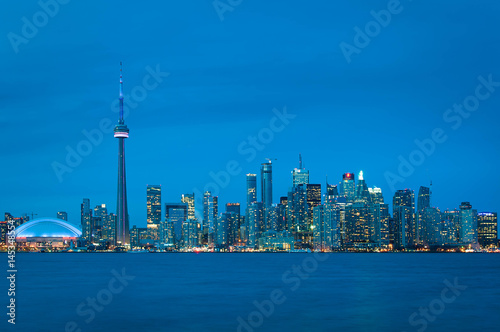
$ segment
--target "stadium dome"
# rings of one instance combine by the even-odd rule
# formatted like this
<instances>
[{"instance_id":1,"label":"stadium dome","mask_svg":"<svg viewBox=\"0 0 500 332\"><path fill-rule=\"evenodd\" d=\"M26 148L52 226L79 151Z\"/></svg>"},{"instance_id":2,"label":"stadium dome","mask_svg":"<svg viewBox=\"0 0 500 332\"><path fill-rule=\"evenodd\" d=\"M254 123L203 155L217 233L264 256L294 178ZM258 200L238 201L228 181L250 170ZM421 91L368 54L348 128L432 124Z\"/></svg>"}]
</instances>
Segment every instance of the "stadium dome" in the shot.
<instances>
[{"instance_id":1,"label":"stadium dome","mask_svg":"<svg viewBox=\"0 0 500 332\"><path fill-rule=\"evenodd\" d=\"M49 218L38 218L23 224L16 228L16 238L17 240L42 239L75 239L81 236L82 232L76 227L61 219Z\"/></svg>"}]
</instances>

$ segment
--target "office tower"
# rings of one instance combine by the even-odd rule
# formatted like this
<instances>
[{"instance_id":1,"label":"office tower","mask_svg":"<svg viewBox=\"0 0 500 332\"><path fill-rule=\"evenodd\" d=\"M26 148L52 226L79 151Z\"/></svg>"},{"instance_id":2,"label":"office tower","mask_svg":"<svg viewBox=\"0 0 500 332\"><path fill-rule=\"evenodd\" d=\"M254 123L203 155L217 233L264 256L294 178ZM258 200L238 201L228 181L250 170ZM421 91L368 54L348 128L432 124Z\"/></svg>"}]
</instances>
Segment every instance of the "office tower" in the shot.
<instances>
[{"instance_id":1,"label":"office tower","mask_svg":"<svg viewBox=\"0 0 500 332\"><path fill-rule=\"evenodd\" d=\"M361 171L360 170L358 177L358 182L356 186L355 195L355 202L371 203L371 196L363 176L363 172Z\"/></svg>"},{"instance_id":2,"label":"office tower","mask_svg":"<svg viewBox=\"0 0 500 332\"><path fill-rule=\"evenodd\" d=\"M93 242L96 243L100 243L103 238L104 224L108 215L106 205L104 204L100 204L102 205L98 205L94 208L92 220L92 234Z\"/></svg>"},{"instance_id":3,"label":"office tower","mask_svg":"<svg viewBox=\"0 0 500 332\"><path fill-rule=\"evenodd\" d=\"M258 244L258 240L261 236L265 227L265 224L263 215L264 211L264 207L262 202L253 202L248 209L249 211L247 225L248 223L248 240L247 247L254 248Z\"/></svg>"},{"instance_id":4,"label":"office tower","mask_svg":"<svg viewBox=\"0 0 500 332\"><path fill-rule=\"evenodd\" d=\"M371 188L368 188L369 193L371 198L371 202L374 204L384 204L384 200L381 188L375 187Z\"/></svg>"},{"instance_id":5,"label":"office tower","mask_svg":"<svg viewBox=\"0 0 500 332\"><path fill-rule=\"evenodd\" d=\"M444 244L451 245L455 245L459 242L460 219L460 212L457 208L453 210L445 210L442 214L443 233L442 238Z\"/></svg>"},{"instance_id":6,"label":"office tower","mask_svg":"<svg viewBox=\"0 0 500 332\"><path fill-rule=\"evenodd\" d=\"M460 206L460 216L459 243L465 245L476 244L478 239L477 226L477 211L473 209L469 202L462 202Z\"/></svg>"},{"instance_id":7,"label":"office tower","mask_svg":"<svg viewBox=\"0 0 500 332\"><path fill-rule=\"evenodd\" d=\"M152 241L149 237L147 228L139 228L134 225L132 229L130 231L129 229L130 239L130 244L131 248L139 248L154 244L153 243Z\"/></svg>"},{"instance_id":8,"label":"office tower","mask_svg":"<svg viewBox=\"0 0 500 332\"><path fill-rule=\"evenodd\" d=\"M187 248L191 248L198 247L199 245L199 237L201 229L201 225L200 224L197 220L193 219L189 219L183 223L182 226L182 242L184 247Z\"/></svg>"},{"instance_id":9,"label":"office tower","mask_svg":"<svg viewBox=\"0 0 500 332\"><path fill-rule=\"evenodd\" d=\"M195 198L194 193L190 194L183 194L181 198L182 203L184 203L188 204L188 219L192 219L192 220L196 219L195 214Z\"/></svg>"},{"instance_id":10,"label":"office tower","mask_svg":"<svg viewBox=\"0 0 500 332\"><path fill-rule=\"evenodd\" d=\"M203 216L202 229L203 235L202 244L208 244L213 245L213 237L211 240L209 237L210 234L213 234L214 230L214 201L210 191L206 191L203 196Z\"/></svg>"},{"instance_id":11,"label":"office tower","mask_svg":"<svg viewBox=\"0 0 500 332\"><path fill-rule=\"evenodd\" d=\"M421 186L419 189L417 201L416 220L416 244L422 244L423 240L421 233L423 233L422 229L423 213L426 208L430 207L430 188L428 187Z\"/></svg>"},{"instance_id":12,"label":"office tower","mask_svg":"<svg viewBox=\"0 0 500 332\"><path fill-rule=\"evenodd\" d=\"M277 231L279 220L279 212L280 212L279 208L277 204L273 204L272 206L268 208L267 214L267 218L266 222L265 231L271 230L272 231Z\"/></svg>"},{"instance_id":13,"label":"office tower","mask_svg":"<svg viewBox=\"0 0 500 332\"><path fill-rule=\"evenodd\" d=\"M388 204L378 203L374 203L372 206L372 213L374 225L375 241L379 243L381 247L385 247L389 246L390 242L389 233L389 221L390 217L389 212L389 208Z\"/></svg>"},{"instance_id":14,"label":"office tower","mask_svg":"<svg viewBox=\"0 0 500 332\"><path fill-rule=\"evenodd\" d=\"M299 168L295 168L292 172L292 186L295 186L301 184L309 184L309 171L304 168L303 169L301 153L300 155L299 153Z\"/></svg>"},{"instance_id":15,"label":"office tower","mask_svg":"<svg viewBox=\"0 0 500 332\"><path fill-rule=\"evenodd\" d=\"M420 214L421 222L421 233L422 237L421 240L423 245L431 247L432 246L441 246L443 243L443 227L442 216L440 210L436 208L425 206L422 211L420 209L421 215Z\"/></svg>"},{"instance_id":16,"label":"office tower","mask_svg":"<svg viewBox=\"0 0 500 332\"><path fill-rule=\"evenodd\" d=\"M247 202L247 207L251 205L253 203L257 201L257 191L256 193L257 188L256 186L257 178L256 174L248 174L246 175L247 193L247 199L246 204Z\"/></svg>"},{"instance_id":17,"label":"office tower","mask_svg":"<svg viewBox=\"0 0 500 332\"><path fill-rule=\"evenodd\" d=\"M159 234L159 228L161 220L161 185L147 185L146 191L147 205L147 228L149 232L149 236L154 240L158 240Z\"/></svg>"},{"instance_id":18,"label":"office tower","mask_svg":"<svg viewBox=\"0 0 500 332\"><path fill-rule=\"evenodd\" d=\"M307 203L307 185L301 184L293 186L288 194L287 205L287 213L288 229L294 236L296 240L302 239L308 237L310 230L310 226L308 223L309 207Z\"/></svg>"},{"instance_id":19,"label":"office tower","mask_svg":"<svg viewBox=\"0 0 500 332\"><path fill-rule=\"evenodd\" d=\"M264 209L269 208L272 204L272 164L270 159L268 159L268 162L261 164L261 196Z\"/></svg>"},{"instance_id":20,"label":"office tower","mask_svg":"<svg viewBox=\"0 0 500 332\"><path fill-rule=\"evenodd\" d=\"M102 238L107 242L110 244L115 244L116 242L116 228L117 218L116 214L112 213L109 213L104 223L104 229L102 233Z\"/></svg>"},{"instance_id":21,"label":"office tower","mask_svg":"<svg viewBox=\"0 0 500 332\"><path fill-rule=\"evenodd\" d=\"M213 218L214 222L217 218L218 214L218 196L213 196L213 214L214 214Z\"/></svg>"},{"instance_id":22,"label":"office tower","mask_svg":"<svg viewBox=\"0 0 500 332\"><path fill-rule=\"evenodd\" d=\"M177 244L180 242L182 235L182 223L188 219L188 204L184 203L165 203L165 218L168 234L173 237L173 244Z\"/></svg>"},{"instance_id":23,"label":"office tower","mask_svg":"<svg viewBox=\"0 0 500 332\"><path fill-rule=\"evenodd\" d=\"M82 239L85 243L90 244L92 241L92 211L90 207L90 199L85 198L84 200L83 198L83 202L81 205L81 219L82 235Z\"/></svg>"},{"instance_id":24,"label":"office tower","mask_svg":"<svg viewBox=\"0 0 500 332\"><path fill-rule=\"evenodd\" d=\"M338 189L337 185L333 185L328 183L328 181L327 179L326 186L326 197L331 196L338 197L339 195Z\"/></svg>"},{"instance_id":25,"label":"office tower","mask_svg":"<svg viewBox=\"0 0 500 332\"><path fill-rule=\"evenodd\" d=\"M354 173L345 173L344 175L343 173L343 178L341 184L341 192L343 196L347 198L347 202L354 202L355 196L355 186Z\"/></svg>"},{"instance_id":26,"label":"office tower","mask_svg":"<svg viewBox=\"0 0 500 332\"><path fill-rule=\"evenodd\" d=\"M129 128L124 124L123 109L123 84L121 62L120 65L120 81L119 104L119 121L114 130L114 137L119 139L118 169L118 183L117 206L117 224L116 237L117 245L126 246L130 245L129 225L129 221L127 201L126 178L125 161L125 139L129 137Z\"/></svg>"},{"instance_id":27,"label":"office tower","mask_svg":"<svg viewBox=\"0 0 500 332\"><path fill-rule=\"evenodd\" d=\"M326 246L325 232L324 217L324 205L318 205L313 208L313 247L317 250L323 250L327 249Z\"/></svg>"},{"instance_id":28,"label":"office tower","mask_svg":"<svg viewBox=\"0 0 500 332\"><path fill-rule=\"evenodd\" d=\"M338 202L334 197L326 199L325 204L323 210L323 233L324 233L323 237L325 249L330 250L336 250L341 249L343 240L342 239L342 230L345 217L345 203Z\"/></svg>"},{"instance_id":29,"label":"office tower","mask_svg":"<svg viewBox=\"0 0 500 332\"><path fill-rule=\"evenodd\" d=\"M345 207L345 245L350 246L357 246L361 243L376 243L376 232L372 214L372 205L361 202L356 202Z\"/></svg>"},{"instance_id":30,"label":"office tower","mask_svg":"<svg viewBox=\"0 0 500 332\"><path fill-rule=\"evenodd\" d=\"M478 224L478 242L482 248L495 247L498 243L498 231L497 212L481 212L477 214Z\"/></svg>"},{"instance_id":31,"label":"office tower","mask_svg":"<svg viewBox=\"0 0 500 332\"><path fill-rule=\"evenodd\" d=\"M235 233L236 226L236 222L237 214L234 212L225 212L220 214L220 215L217 219L217 245L220 247L228 247L234 245L236 241Z\"/></svg>"},{"instance_id":32,"label":"office tower","mask_svg":"<svg viewBox=\"0 0 500 332\"><path fill-rule=\"evenodd\" d=\"M60 212L57 212L57 218L63 220L68 221L68 217L67 212L62 211L58 211Z\"/></svg>"},{"instance_id":33,"label":"office tower","mask_svg":"<svg viewBox=\"0 0 500 332\"><path fill-rule=\"evenodd\" d=\"M402 190L397 190L393 197L393 210L394 228L391 230L394 234L394 248L399 249L414 246L414 238L416 231L414 218L415 211L414 194L413 190L407 189Z\"/></svg>"},{"instance_id":34,"label":"office tower","mask_svg":"<svg viewBox=\"0 0 500 332\"><path fill-rule=\"evenodd\" d=\"M232 227L230 227L231 233L229 238L232 240L231 246L232 245L237 242L240 242L242 238L241 233L241 225L240 218L241 214L240 203L227 203L226 206L226 213L234 213L234 220L232 220L233 224L229 225Z\"/></svg>"}]
</instances>

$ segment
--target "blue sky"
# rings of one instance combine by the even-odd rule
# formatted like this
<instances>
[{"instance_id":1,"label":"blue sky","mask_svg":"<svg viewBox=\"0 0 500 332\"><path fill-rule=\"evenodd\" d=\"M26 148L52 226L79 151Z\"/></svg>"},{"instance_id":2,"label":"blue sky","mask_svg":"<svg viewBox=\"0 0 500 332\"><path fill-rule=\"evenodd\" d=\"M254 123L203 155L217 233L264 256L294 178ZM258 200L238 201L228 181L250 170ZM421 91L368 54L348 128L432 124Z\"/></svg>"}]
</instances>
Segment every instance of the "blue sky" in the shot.
<instances>
[{"instance_id":1,"label":"blue sky","mask_svg":"<svg viewBox=\"0 0 500 332\"><path fill-rule=\"evenodd\" d=\"M73 1L50 8L54 17L38 13L43 10L37 1L6 1L1 15L0 114L1 185L0 211L19 215L33 212L41 216L54 216L58 210L68 211L70 220L78 224L81 199L90 197L92 206L105 202L113 213L116 207L117 141L110 132L91 146L92 151L59 179L53 168L54 162L65 164L68 148L75 149L89 139L81 131L97 130L102 119L118 120L112 106L118 96L119 61L123 61L125 94L137 93L127 101L136 103L126 120L131 136L126 142L126 156L130 223L143 226L146 218L146 184L162 184L164 202L179 202L181 194L201 190L212 181L210 172L218 173L234 160L239 170L219 192L220 205L230 202L245 202L245 173L259 173L259 165L267 158L274 158L274 201L285 195L291 182L291 170L297 166L299 152L311 174L311 183L339 182L343 173L364 171L366 184L382 188L386 202L392 202L393 189L418 188L433 182L433 205L442 209L458 207L461 201L469 201L480 211L500 211L498 162L500 86L496 92L481 88L482 95L488 94L456 129L444 119L447 110L476 94L480 76L500 83L500 38L497 32L500 4L494 1L443 1L402 1L386 26L371 32L370 42L351 55L349 64L340 47L342 42L355 46L356 28L373 27L373 14L392 6L391 1L242 1L220 16L211 1L150 1L143 3ZM415 141L429 139L437 127L448 137L393 187L387 181L388 172L398 175L399 155L407 160L418 148ZM237 150L251 136L266 135L275 108L281 112L284 108L295 117L259 150L251 161ZM143 88L150 70L166 73L151 91ZM37 32L24 28L29 38L23 37L23 25L38 23ZM25 39L12 42L14 34Z\"/></svg>"}]
</instances>

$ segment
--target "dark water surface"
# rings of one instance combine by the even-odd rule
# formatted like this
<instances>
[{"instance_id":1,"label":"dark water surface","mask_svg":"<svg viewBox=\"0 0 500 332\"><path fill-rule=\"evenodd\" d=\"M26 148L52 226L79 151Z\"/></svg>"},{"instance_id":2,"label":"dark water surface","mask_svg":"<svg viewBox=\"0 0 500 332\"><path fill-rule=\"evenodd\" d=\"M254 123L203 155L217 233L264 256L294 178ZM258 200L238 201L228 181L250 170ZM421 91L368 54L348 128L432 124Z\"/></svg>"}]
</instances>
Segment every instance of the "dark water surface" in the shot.
<instances>
[{"instance_id":1,"label":"dark water surface","mask_svg":"<svg viewBox=\"0 0 500 332\"><path fill-rule=\"evenodd\" d=\"M16 291L17 314L15 327L8 325L5 305L0 330L35 331L169 331L458 331L500 331L500 254L319 254L220 254L20 254L16 257L18 269ZM3 278L3 303L7 304L8 282ZM5 261L6 267L7 255L0 255Z\"/></svg>"}]
</instances>

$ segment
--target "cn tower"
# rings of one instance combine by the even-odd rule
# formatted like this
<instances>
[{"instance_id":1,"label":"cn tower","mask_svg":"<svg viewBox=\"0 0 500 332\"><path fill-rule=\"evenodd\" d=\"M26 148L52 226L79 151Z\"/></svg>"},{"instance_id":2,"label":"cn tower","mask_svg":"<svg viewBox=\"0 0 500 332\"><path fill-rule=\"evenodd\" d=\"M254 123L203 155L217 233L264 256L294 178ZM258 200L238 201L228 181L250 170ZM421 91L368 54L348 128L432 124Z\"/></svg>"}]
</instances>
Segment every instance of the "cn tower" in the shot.
<instances>
[{"instance_id":1,"label":"cn tower","mask_svg":"<svg viewBox=\"0 0 500 332\"><path fill-rule=\"evenodd\" d=\"M117 246L130 246L129 223L127 201L126 181L125 162L125 140L129 135L129 128L125 125L123 117L123 89L122 68L122 64L120 61L120 81L119 104L119 119L118 123L114 129L114 137L119 139L118 169L118 180L117 203L116 243Z\"/></svg>"}]
</instances>

